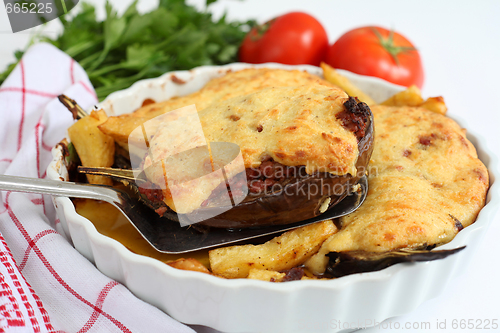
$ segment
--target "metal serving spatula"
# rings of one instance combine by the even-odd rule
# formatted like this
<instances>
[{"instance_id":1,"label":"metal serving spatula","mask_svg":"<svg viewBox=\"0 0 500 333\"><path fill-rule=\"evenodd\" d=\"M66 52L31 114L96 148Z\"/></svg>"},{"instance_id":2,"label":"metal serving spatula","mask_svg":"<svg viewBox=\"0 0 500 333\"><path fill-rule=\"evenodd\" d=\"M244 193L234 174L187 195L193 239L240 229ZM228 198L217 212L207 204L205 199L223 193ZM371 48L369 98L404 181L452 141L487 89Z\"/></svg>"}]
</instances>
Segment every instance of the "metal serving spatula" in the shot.
<instances>
[{"instance_id":1,"label":"metal serving spatula","mask_svg":"<svg viewBox=\"0 0 500 333\"><path fill-rule=\"evenodd\" d=\"M313 223L336 218L346 215L356 210L365 200L368 188L368 182L366 176L360 179L360 191L354 192L339 203L322 214L313 218L291 224L257 228L250 228L234 230L212 228L209 232L202 233L191 227L181 227L178 222L160 216L142 203L135 197L131 196L125 192L111 187L50 180L0 175L0 190L46 194L57 196L102 200L111 203L121 211L144 238L157 250L164 253L177 254L220 246L274 234Z\"/></svg>"}]
</instances>

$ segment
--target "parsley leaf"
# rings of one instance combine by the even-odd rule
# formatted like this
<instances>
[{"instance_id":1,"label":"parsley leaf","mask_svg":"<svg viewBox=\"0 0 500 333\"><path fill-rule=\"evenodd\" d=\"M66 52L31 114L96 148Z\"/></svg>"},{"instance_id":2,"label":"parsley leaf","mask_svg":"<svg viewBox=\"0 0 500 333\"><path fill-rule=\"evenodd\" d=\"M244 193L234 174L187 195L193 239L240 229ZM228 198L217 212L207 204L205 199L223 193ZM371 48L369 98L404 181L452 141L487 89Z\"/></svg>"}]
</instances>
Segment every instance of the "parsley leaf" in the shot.
<instances>
[{"instance_id":1,"label":"parsley leaf","mask_svg":"<svg viewBox=\"0 0 500 333\"><path fill-rule=\"evenodd\" d=\"M78 13L70 19L60 16L65 30L55 40L42 35L32 42L43 41L51 43L75 59L86 71L95 89L100 100L116 90L127 88L137 80L159 76L168 71L189 69L204 65L219 65L238 61L237 54L240 45L247 32L255 25L255 21L239 22L231 22L224 16L216 21L208 11L199 11L193 6L186 4L185 0L160 0L158 7L152 11L144 14L137 13L136 0L120 17L107 1L106 6L106 20L97 22L94 5L81 3ZM0 84L5 80L18 62L8 66L0 76ZM16 58L20 59L24 51L16 51ZM206 0L206 7L217 0Z\"/></svg>"}]
</instances>

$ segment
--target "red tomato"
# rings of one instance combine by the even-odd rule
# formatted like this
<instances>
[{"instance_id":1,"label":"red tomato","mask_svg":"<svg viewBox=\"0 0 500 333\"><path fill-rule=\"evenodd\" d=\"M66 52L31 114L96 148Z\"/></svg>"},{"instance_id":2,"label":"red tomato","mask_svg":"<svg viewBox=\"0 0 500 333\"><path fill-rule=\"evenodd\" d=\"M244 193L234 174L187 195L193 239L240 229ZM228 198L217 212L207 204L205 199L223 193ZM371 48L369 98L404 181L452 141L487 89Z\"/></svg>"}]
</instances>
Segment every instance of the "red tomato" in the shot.
<instances>
[{"instance_id":1,"label":"red tomato","mask_svg":"<svg viewBox=\"0 0 500 333\"><path fill-rule=\"evenodd\" d=\"M326 31L319 21L310 15L302 12L292 12L276 18L252 29L244 39L239 51L239 57L240 61L250 63L255 63L276 62L286 64L305 64L318 65L323 59L328 47L328 39Z\"/></svg>"},{"instance_id":2,"label":"red tomato","mask_svg":"<svg viewBox=\"0 0 500 333\"><path fill-rule=\"evenodd\" d=\"M349 31L342 36L328 49L325 61L335 68L344 69L359 74L379 77L393 83L405 86L416 85L421 89L424 79L424 73L420 55L411 42L401 35L395 32L379 27L363 27Z\"/></svg>"}]
</instances>

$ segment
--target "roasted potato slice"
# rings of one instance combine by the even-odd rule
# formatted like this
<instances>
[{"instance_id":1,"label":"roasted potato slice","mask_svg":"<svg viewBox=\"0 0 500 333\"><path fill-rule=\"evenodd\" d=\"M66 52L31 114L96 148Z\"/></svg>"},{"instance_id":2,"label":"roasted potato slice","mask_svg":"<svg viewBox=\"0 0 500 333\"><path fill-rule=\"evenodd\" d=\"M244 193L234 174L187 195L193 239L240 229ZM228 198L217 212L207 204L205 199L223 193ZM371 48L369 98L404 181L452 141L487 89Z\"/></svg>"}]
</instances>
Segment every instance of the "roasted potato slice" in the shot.
<instances>
[{"instance_id":1,"label":"roasted potato slice","mask_svg":"<svg viewBox=\"0 0 500 333\"><path fill-rule=\"evenodd\" d=\"M321 67L323 70L323 74L326 80L344 90L349 96L356 97L361 101L369 105L373 105L376 104L372 98L366 94L353 84L351 83L349 79L339 74L334 68L330 66L325 63L321 63Z\"/></svg>"},{"instance_id":2,"label":"roasted potato slice","mask_svg":"<svg viewBox=\"0 0 500 333\"><path fill-rule=\"evenodd\" d=\"M433 112L445 115L447 111L447 107L444 101L443 97L439 96L437 97L431 97L429 98L420 105L422 107Z\"/></svg>"},{"instance_id":3,"label":"roasted potato slice","mask_svg":"<svg viewBox=\"0 0 500 333\"><path fill-rule=\"evenodd\" d=\"M419 88L414 85L409 87L409 88L394 95L385 101L381 103L381 105L392 106L417 106L422 107L426 109L443 115L447 113L447 107L442 96L435 97L431 97L424 101L421 95Z\"/></svg>"},{"instance_id":4,"label":"roasted potato slice","mask_svg":"<svg viewBox=\"0 0 500 333\"><path fill-rule=\"evenodd\" d=\"M287 282L287 273L270 270L261 269L255 268L251 268L247 277L249 279L251 279L272 282ZM301 277L300 280L317 280L324 279L319 277L315 276L310 273L307 273Z\"/></svg>"},{"instance_id":5,"label":"roasted potato slice","mask_svg":"<svg viewBox=\"0 0 500 333\"><path fill-rule=\"evenodd\" d=\"M90 115L79 120L71 126L68 130L69 137L75 148L84 167L108 167L112 166L114 162L115 146L114 139L100 131L98 126L107 120L107 116L103 109L96 111L92 111ZM87 179L89 183L94 184L112 185L112 180L106 177L93 175L87 175Z\"/></svg>"},{"instance_id":6,"label":"roasted potato slice","mask_svg":"<svg viewBox=\"0 0 500 333\"><path fill-rule=\"evenodd\" d=\"M166 263L170 266L178 269L185 270L196 271L204 273L210 274L210 272L201 262L196 259L192 258L181 258L171 262Z\"/></svg>"},{"instance_id":7,"label":"roasted potato slice","mask_svg":"<svg viewBox=\"0 0 500 333\"><path fill-rule=\"evenodd\" d=\"M126 114L118 117L111 117L100 125L99 128L101 132L111 137L118 142L124 147L128 147L128 141L130 133L135 129L145 122L150 119L143 117L137 117L130 114Z\"/></svg>"},{"instance_id":8,"label":"roasted potato slice","mask_svg":"<svg viewBox=\"0 0 500 333\"><path fill-rule=\"evenodd\" d=\"M381 105L392 106L416 106L421 105L424 101L421 95L420 89L417 86L413 85L409 87L409 88L394 95L385 101L381 103Z\"/></svg>"},{"instance_id":9,"label":"roasted potato slice","mask_svg":"<svg viewBox=\"0 0 500 333\"><path fill-rule=\"evenodd\" d=\"M251 268L247 277L247 278L252 279L265 281L274 282L281 282L283 278L284 278L286 274L285 273L269 270L255 268Z\"/></svg>"},{"instance_id":10,"label":"roasted potato slice","mask_svg":"<svg viewBox=\"0 0 500 333\"><path fill-rule=\"evenodd\" d=\"M251 268L264 269L278 271L283 271L300 265L317 252L321 245L330 235L334 234L337 230L332 221L328 220L299 228L289 231L261 245L255 245L249 244L245 245L220 248L209 251L209 255L210 265L213 273L226 278L244 278L248 276Z\"/></svg>"}]
</instances>

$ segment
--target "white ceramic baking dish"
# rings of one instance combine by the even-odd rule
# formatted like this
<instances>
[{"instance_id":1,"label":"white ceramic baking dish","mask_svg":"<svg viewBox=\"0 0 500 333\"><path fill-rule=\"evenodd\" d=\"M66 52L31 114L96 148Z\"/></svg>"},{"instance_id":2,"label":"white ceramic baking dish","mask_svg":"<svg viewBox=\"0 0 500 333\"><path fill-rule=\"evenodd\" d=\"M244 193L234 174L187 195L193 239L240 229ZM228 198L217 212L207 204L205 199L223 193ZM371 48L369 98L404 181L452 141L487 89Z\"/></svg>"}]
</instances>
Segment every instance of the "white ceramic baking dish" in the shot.
<instances>
[{"instance_id":1,"label":"white ceramic baking dish","mask_svg":"<svg viewBox=\"0 0 500 333\"><path fill-rule=\"evenodd\" d=\"M376 322L411 311L424 301L436 296L445 288L449 280L458 273L467 269L468 263L500 204L499 186L495 180L498 176L498 159L490 152L484 150L484 138L474 133L474 129L468 129L469 138L477 148L479 156L489 169L492 184L487 199L487 203L474 224L460 232L454 240L439 249L451 249L466 245L466 250L442 260L422 263L396 265L381 271L347 276L336 280L298 281L283 283L274 283L245 279L227 280L201 273L174 269L155 259L135 254L116 241L100 234L89 220L77 214L71 199L59 197L53 199L59 218L77 250L96 265L104 274L124 284L138 297L156 306L183 323L204 325L226 332L335 332L371 326ZM129 88L112 94L100 105L110 116L131 112L139 107L147 97L157 101L191 93L199 89L212 78L222 75L229 70L233 71L254 66L246 64L233 64L219 67L202 67L187 71L168 73L158 78L140 81ZM403 88L378 79L340 71L377 101L384 100ZM48 168L48 178L58 180L62 177L67 180L67 172L60 149L54 148L53 153L54 160ZM312 66L288 66L276 64L262 64L254 67L267 67L304 70L322 76L322 69ZM464 127L468 127L464 121L456 119ZM186 82L178 85L179 79Z\"/></svg>"}]
</instances>

